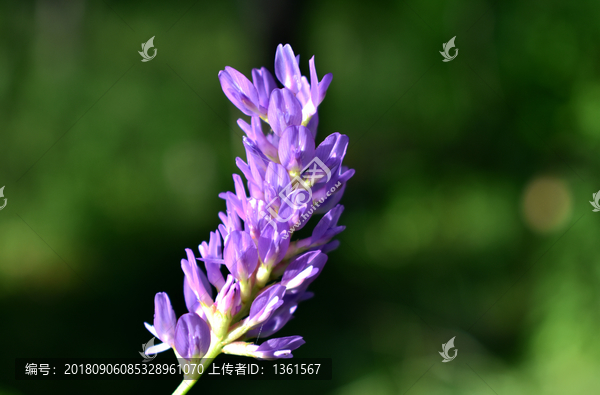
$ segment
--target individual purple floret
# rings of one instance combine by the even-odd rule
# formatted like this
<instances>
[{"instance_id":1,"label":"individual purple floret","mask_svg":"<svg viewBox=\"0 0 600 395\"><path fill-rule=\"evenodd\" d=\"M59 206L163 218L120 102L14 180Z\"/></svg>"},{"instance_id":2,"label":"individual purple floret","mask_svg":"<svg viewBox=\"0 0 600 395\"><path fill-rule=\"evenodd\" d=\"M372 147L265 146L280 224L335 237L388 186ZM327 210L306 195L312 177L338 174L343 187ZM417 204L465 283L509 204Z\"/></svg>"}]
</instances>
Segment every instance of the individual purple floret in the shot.
<instances>
[{"instance_id":1,"label":"individual purple floret","mask_svg":"<svg viewBox=\"0 0 600 395\"><path fill-rule=\"evenodd\" d=\"M288 126L296 125L300 125L302 121L302 106L300 102L290 90L286 88L281 89L275 89L271 94L268 110L268 116L270 120L270 125L273 131L277 136L281 136Z\"/></svg>"},{"instance_id":2,"label":"individual purple floret","mask_svg":"<svg viewBox=\"0 0 600 395\"><path fill-rule=\"evenodd\" d=\"M263 116L266 115L266 108L261 106L257 89L245 76L236 70L228 66L224 70L219 73L219 78L224 92L231 102L245 114L250 116L255 114Z\"/></svg>"},{"instance_id":3,"label":"individual purple floret","mask_svg":"<svg viewBox=\"0 0 600 395\"><path fill-rule=\"evenodd\" d=\"M209 243L203 242L199 246L199 251L201 255L205 260L207 275L209 282L219 290L223 287L225 281L220 270L220 263L222 259L222 251L221 238L218 232L210 232L210 239Z\"/></svg>"},{"instance_id":4,"label":"individual purple floret","mask_svg":"<svg viewBox=\"0 0 600 395\"><path fill-rule=\"evenodd\" d=\"M187 313L179 318L175 331L175 348L178 354L184 359L199 358L203 358L210 346L211 340L211 334L209 326L204 320L194 313Z\"/></svg>"},{"instance_id":5,"label":"individual purple floret","mask_svg":"<svg viewBox=\"0 0 600 395\"><path fill-rule=\"evenodd\" d=\"M238 313L241 307L241 303L240 288L239 283L232 275L228 275L227 281L222 289L219 293L215 301L215 305L218 311L223 314L232 316Z\"/></svg>"},{"instance_id":6,"label":"individual purple floret","mask_svg":"<svg viewBox=\"0 0 600 395\"><path fill-rule=\"evenodd\" d=\"M177 319L174 311L171 305L168 295L163 292L155 294L155 310L153 326L145 323L146 328L156 337L160 339L163 343L148 348L145 352L148 355L154 354L168 349L174 347L175 330Z\"/></svg>"},{"instance_id":7,"label":"individual purple floret","mask_svg":"<svg viewBox=\"0 0 600 395\"><path fill-rule=\"evenodd\" d=\"M321 272L328 258L325 254L318 250L312 252L308 252L300 256L295 258L291 261L284 274L282 279L281 284L286 287L287 291L293 294L301 290L304 290Z\"/></svg>"},{"instance_id":8,"label":"individual purple floret","mask_svg":"<svg viewBox=\"0 0 600 395\"><path fill-rule=\"evenodd\" d=\"M224 347L223 352L230 354L250 356L258 359L269 360L284 358L291 358L294 356L290 353L305 343L301 336L291 336L289 337L270 339L259 345L241 342L232 343Z\"/></svg>"},{"instance_id":9,"label":"individual purple floret","mask_svg":"<svg viewBox=\"0 0 600 395\"><path fill-rule=\"evenodd\" d=\"M280 284L274 284L274 285L263 291L254 301L251 306L248 318L244 325L250 328L256 327L259 324L267 320L276 309L283 304L283 297L286 291L286 288Z\"/></svg>"},{"instance_id":10,"label":"individual purple floret","mask_svg":"<svg viewBox=\"0 0 600 395\"><path fill-rule=\"evenodd\" d=\"M291 336L288 337L272 339L268 340L259 346L253 345L247 347L248 353L257 358L264 359L293 358L291 352L305 343L301 336Z\"/></svg>"},{"instance_id":11,"label":"individual purple floret","mask_svg":"<svg viewBox=\"0 0 600 395\"><path fill-rule=\"evenodd\" d=\"M207 364L220 353L236 354L262 359L292 358L291 352L305 343L300 335L264 340L281 330L292 318L300 303L314 296L307 289L323 270L328 258L326 254L339 246L339 241L333 238L346 228L338 223L344 208L338 204L354 171L342 165L350 139L345 135L334 132L317 145L318 110L332 81L332 74L327 74L319 81L313 56L308 63L310 80L301 74L299 65L300 57L295 55L290 45L279 45L276 50L274 72L280 86L267 67L252 69L251 79L229 66L217 74L226 97L247 117L236 122L246 135L242 139L246 156L234 160L245 180L238 174L233 174L233 190L218 194L225 202L225 210L217 214L221 222L198 247L199 259L189 247L180 263L184 274L183 289L188 312L177 319L167 294L161 292L155 295L155 312L153 325L145 324L149 331L164 343L149 348L146 352L155 353L171 348L183 359L202 358L202 365ZM174 394L185 394L198 377L187 376ZM310 223L314 227L309 237L297 239L292 236ZM318 220L310 220L315 214L326 214ZM256 339L255 344L244 340Z\"/></svg>"}]
</instances>

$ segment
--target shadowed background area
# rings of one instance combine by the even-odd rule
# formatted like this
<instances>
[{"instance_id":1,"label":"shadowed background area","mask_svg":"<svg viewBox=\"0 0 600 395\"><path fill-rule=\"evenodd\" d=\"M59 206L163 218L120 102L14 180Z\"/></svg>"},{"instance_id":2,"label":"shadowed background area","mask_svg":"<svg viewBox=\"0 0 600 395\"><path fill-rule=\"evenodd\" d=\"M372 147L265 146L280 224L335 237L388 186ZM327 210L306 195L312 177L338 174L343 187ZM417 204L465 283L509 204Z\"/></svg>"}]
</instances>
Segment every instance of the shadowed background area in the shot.
<instances>
[{"instance_id":1,"label":"shadowed background area","mask_svg":"<svg viewBox=\"0 0 600 395\"><path fill-rule=\"evenodd\" d=\"M236 121L241 114L223 95L216 74L228 64L248 76L253 67L273 68L276 44L289 42L301 59L301 70L308 75L308 60L314 55L319 76L332 72L334 80L320 109L319 141L334 131L351 137L345 164L357 170L341 202L347 207L339 223L347 226L322 275L310 286L317 296L301 304L294 318L277 336L302 335L307 343L293 353L297 357L333 357L334 380L321 382L199 382L190 393L267 393L356 395L419 394L592 394L600 385L600 277L599 252L600 217L588 202L600 187L600 59L598 53L600 3L591 0L535 2L503 1L273 1L7 1L0 10L0 184L8 203L0 213L0 395L39 394L171 393L178 383L165 381L15 382L14 357L135 357L151 336L142 323L152 321L154 293L168 292L178 315L185 312L180 264L185 248L196 248L219 223L217 212L226 209L217 193L233 189L236 156L246 159ZM451 363L441 363L442 344L454 336L458 355ZM145 64L137 52L152 35L158 56ZM454 36L459 55L445 64L439 51Z\"/></svg>"}]
</instances>

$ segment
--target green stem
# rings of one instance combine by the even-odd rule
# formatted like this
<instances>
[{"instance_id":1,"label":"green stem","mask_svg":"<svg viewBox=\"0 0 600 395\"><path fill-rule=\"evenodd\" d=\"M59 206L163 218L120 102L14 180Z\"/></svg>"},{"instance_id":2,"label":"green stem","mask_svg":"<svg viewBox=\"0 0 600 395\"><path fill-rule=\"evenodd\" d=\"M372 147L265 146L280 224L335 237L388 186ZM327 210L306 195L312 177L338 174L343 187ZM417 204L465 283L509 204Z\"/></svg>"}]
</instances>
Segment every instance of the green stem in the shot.
<instances>
[{"instance_id":1,"label":"green stem","mask_svg":"<svg viewBox=\"0 0 600 395\"><path fill-rule=\"evenodd\" d=\"M219 341L214 348L210 349L207 353L201 360L200 365L202 365L202 372L196 378L188 380L184 379L173 393L172 395L185 395L194 385L197 382L204 372L210 365L216 356L221 353L223 345ZM181 360L181 357L176 353L177 357Z\"/></svg>"},{"instance_id":2,"label":"green stem","mask_svg":"<svg viewBox=\"0 0 600 395\"><path fill-rule=\"evenodd\" d=\"M177 388L173 394L174 395L185 395L197 381L197 379L193 379L195 380L183 380Z\"/></svg>"}]
</instances>

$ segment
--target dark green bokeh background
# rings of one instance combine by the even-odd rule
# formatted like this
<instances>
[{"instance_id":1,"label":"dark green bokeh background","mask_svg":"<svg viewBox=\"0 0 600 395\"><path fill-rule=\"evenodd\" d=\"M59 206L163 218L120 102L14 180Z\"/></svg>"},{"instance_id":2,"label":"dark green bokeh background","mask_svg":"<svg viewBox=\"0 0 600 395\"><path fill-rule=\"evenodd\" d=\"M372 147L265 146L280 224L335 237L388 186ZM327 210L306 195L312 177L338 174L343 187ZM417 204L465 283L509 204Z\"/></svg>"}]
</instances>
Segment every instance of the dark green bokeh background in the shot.
<instances>
[{"instance_id":1,"label":"dark green bokeh background","mask_svg":"<svg viewBox=\"0 0 600 395\"><path fill-rule=\"evenodd\" d=\"M196 248L218 224L217 212L225 208L217 193L231 189L236 156L245 157L235 120L241 115L223 96L216 74L227 64L250 76L251 67L272 67L276 44L290 42L301 58L301 70L308 74L308 59L315 54L319 77L330 71L335 77L320 111L319 141L334 131L351 136L345 164L357 170L346 191L341 247L331 254L325 271L311 287L317 297L302 304L281 335L302 334L308 343L295 352L296 357L333 357L334 380L326 382L199 382L191 393L394 394L595 394L600 386L600 313L599 216L588 202L600 187L600 77L599 36L600 4L596 1L388 1L222 2L17 1L4 2L0 9L0 184L9 203L0 213L0 394L40 394L171 393L176 382L15 382L14 357L134 357L150 337L142 323L153 319L153 294L166 290L179 314L185 312L180 264L185 248ZM437 351L454 335L458 358L444 364ZM442 63L442 44L455 36L459 55L452 62ZM158 55L144 64L137 52L152 35Z\"/></svg>"}]
</instances>

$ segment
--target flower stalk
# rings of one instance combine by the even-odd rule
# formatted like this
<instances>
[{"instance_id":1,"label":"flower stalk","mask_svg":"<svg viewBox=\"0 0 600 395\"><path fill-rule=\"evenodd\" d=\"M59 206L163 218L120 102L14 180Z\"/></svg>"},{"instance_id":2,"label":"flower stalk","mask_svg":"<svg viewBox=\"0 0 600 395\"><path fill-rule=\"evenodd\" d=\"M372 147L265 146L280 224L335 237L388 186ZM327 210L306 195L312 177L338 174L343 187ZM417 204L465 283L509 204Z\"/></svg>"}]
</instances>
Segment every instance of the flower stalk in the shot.
<instances>
[{"instance_id":1,"label":"flower stalk","mask_svg":"<svg viewBox=\"0 0 600 395\"><path fill-rule=\"evenodd\" d=\"M250 117L250 123L240 118L237 123L246 135L243 139L247 161L236 157L236 164L246 179L246 184L238 174L233 174L234 190L218 194L226 202L226 211L218 214L222 224L198 248L201 258L196 258L194 251L186 248L186 258L180 261L184 275L184 294L188 313L177 318L166 293L158 293L155 298L154 325L145 324L149 331L163 342L145 351L150 354L173 349L183 366L199 359L204 371L220 353L240 355L261 359L292 358L292 351L305 344L301 336L273 338L256 344L247 340L268 338L280 330L292 317L300 302L313 296L306 288L322 271L327 260L327 253L337 247L339 242L331 240L346 227L336 225L344 207L338 204L354 171L342 165L349 139L345 135L333 133L317 146L315 142L318 123L318 109L332 80L331 73L318 80L313 57L309 60L310 80L300 74L297 57L290 46L279 44L275 58L275 76L283 87L278 86L275 79L266 68L252 69L252 82L238 71L228 66L217 75L224 93L241 112ZM290 241L294 232L304 227L314 214L325 214L316 224L310 238ZM173 395L185 395L203 374L186 375Z\"/></svg>"}]
</instances>

